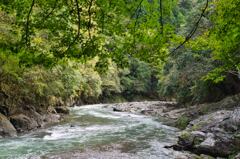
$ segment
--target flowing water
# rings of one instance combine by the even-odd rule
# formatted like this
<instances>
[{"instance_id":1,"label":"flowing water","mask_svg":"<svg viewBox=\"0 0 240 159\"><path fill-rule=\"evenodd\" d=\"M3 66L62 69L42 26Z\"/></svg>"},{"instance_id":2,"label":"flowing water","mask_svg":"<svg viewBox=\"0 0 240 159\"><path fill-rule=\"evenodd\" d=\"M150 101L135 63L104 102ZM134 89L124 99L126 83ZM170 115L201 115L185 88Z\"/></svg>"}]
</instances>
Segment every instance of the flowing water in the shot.
<instances>
[{"instance_id":1,"label":"flowing water","mask_svg":"<svg viewBox=\"0 0 240 159\"><path fill-rule=\"evenodd\" d=\"M131 158L136 159L168 159L175 158L181 154L177 152L163 148L166 145L170 145L176 142L176 137L177 129L164 125L156 119L142 115L136 115L129 113L117 112L113 112L111 108L102 106L104 105L88 105L90 106L75 107L71 109L71 113L66 119L66 120L56 125L14 138L6 139L0 139L0 158L4 159L8 158L13 159L36 159L43 158L41 159L52 158L89 158L104 159L108 158L125 159Z\"/></svg>"}]
</instances>

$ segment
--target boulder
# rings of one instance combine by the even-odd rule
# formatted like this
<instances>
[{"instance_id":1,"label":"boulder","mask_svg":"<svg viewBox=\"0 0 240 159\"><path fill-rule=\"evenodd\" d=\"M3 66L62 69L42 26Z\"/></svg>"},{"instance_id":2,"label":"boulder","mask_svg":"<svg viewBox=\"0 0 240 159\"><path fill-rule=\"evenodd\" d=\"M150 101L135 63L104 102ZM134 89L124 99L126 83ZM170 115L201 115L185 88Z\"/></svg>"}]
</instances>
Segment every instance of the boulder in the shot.
<instances>
[{"instance_id":1,"label":"boulder","mask_svg":"<svg viewBox=\"0 0 240 159\"><path fill-rule=\"evenodd\" d=\"M61 120L61 116L58 114L48 114L44 115L44 124L46 125L47 124L56 123L60 121Z\"/></svg>"},{"instance_id":2,"label":"boulder","mask_svg":"<svg viewBox=\"0 0 240 159\"><path fill-rule=\"evenodd\" d=\"M182 147L183 150L189 150L194 152L198 154L205 154L210 155L216 157L226 157L233 154L236 150L240 152L240 138L235 134L240 134L240 109L238 108L233 111L222 110L205 115L198 118L190 122L186 129L183 131L179 137L178 143L178 147Z\"/></svg>"},{"instance_id":3,"label":"boulder","mask_svg":"<svg viewBox=\"0 0 240 159\"><path fill-rule=\"evenodd\" d=\"M5 137L13 137L17 135L16 129L14 127L11 123L7 118L7 117L0 113L0 136Z\"/></svg>"},{"instance_id":4,"label":"boulder","mask_svg":"<svg viewBox=\"0 0 240 159\"><path fill-rule=\"evenodd\" d=\"M118 112L122 112L122 110L115 107L113 107L113 111Z\"/></svg>"},{"instance_id":5,"label":"boulder","mask_svg":"<svg viewBox=\"0 0 240 159\"><path fill-rule=\"evenodd\" d=\"M69 114L70 111L69 110L67 107L56 107L55 109L57 113L64 114Z\"/></svg>"},{"instance_id":6,"label":"boulder","mask_svg":"<svg viewBox=\"0 0 240 159\"><path fill-rule=\"evenodd\" d=\"M27 131L32 130L39 127L38 122L33 119L30 118L23 114L19 114L11 116L10 115L10 120L11 122L14 126L18 132L23 132Z\"/></svg>"}]
</instances>

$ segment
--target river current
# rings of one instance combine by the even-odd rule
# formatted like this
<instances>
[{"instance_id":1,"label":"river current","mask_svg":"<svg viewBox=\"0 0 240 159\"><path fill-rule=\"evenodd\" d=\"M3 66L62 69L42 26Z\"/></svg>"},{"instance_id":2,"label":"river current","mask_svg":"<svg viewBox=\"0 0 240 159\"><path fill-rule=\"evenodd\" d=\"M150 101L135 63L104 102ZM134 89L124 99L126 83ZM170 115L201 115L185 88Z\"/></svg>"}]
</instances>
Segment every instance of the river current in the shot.
<instances>
[{"instance_id":1,"label":"river current","mask_svg":"<svg viewBox=\"0 0 240 159\"><path fill-rule=\"evenodd\" d=\"M176 128L170 127L163 124L157 118L129 113L121 112L113 112L111 107L107 107L104 105L89 105L87 106L75 107L71 108L70 115L62 122L44 129L40 129L36 131L14 138L10 138L0 139L0 159L67 159L71 158L82 159L88 158L93 159L166 159L177 158L181 153L169 149L165 149L164 146L173 144L177 140L176 136L178 131Z\"/></svg>"}]
</instances>

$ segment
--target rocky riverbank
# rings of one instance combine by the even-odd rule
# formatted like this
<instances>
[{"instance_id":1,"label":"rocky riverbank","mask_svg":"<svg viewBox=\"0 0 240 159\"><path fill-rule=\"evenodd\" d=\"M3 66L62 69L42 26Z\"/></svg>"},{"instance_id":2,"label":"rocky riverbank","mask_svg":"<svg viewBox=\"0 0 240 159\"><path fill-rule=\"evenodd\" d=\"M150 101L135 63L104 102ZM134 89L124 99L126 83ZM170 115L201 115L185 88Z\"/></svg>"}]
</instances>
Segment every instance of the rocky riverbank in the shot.
<instances>
[{"instance_id":1,"label":"rocky riverbank","mask_svg":"<svg viewBox=\"0 0 240 159\"><path fill-rule=\"evenodd\" d=\"M196 105L188 107L182 107L173 102L163 102L159 101L149 102L144 102L122 103L113 105L113 111L123 111L137 113L165 118L167 122L165 124L175 125L183 130L179 135L178 142L174 145L168 147L176 150L185 151L187 150L199 155L204 154L209 155L213 157L220 157L240 159L240 94L234 96L228 97L219 102L215 103Z\"/></svg>"},{"instance_id":2,"label":"rocky riverbank","mask_svg":"<svg viewBox=\"0 0 240 159\"><path fill-rule=\"evenodd\" d=\"M56 123L60 121L63 118L64 114L68 114L69 112L68 108L64 107L60 107L48 109L47 111L38 111L33 107L27 106L22 109L15 111L11 112L5 107L1 106L0 109L0 138L5 137L13 137L18 136L16 135L20 133L24 133L41 128L42 128L50 124Z\"/></svg>"},{"instance_id":3,"label":"rocky riverbank","mask_svg":"<svg viewBox=\"0 0 240 159\"><path fill-rule=\"evenodd\" d=\"M210 155L216 157L228 157L237 153L240 152L240 107L232 111L226 110L220 110L200 117L190 122L185 130L182 131L179 137L178 143L175 145L172 147L177 150L186 150L191 151L197 154L205 154Z\"/></svg>"},{"instance_id":4,"label":"rocky riverbank","mask_svg":"<svg viewBox=\"0 0 240 159\"><path fill-rule=\"evenodd\" d=\"M228 97L216 103L204 104L185 107L174 102L156 101L136 102L113 104L106 104L105 107L111 107L113 111L124 112L128 112L158 117L163 124L174 126L182 129L178 136L178 141L173 145L167 145L165 148L173 149L179 151L189 151L196 154L195 158L212 158L208 156L215 158L219 158L219 157L235 159L240 159L240 95L236 95L234 96ZM68 108L64 107L49 108L47 111L40 111L32 107L27 106L23 109L15 111L10 111L4 107L0 107L0 137L13 137L20 133L28 132L36 129L45 127L49 124L58 122L63 118L64 114L68 114L69 112ZM188 159L192 157L184 157Z\"/></svg>"}]
</instances>

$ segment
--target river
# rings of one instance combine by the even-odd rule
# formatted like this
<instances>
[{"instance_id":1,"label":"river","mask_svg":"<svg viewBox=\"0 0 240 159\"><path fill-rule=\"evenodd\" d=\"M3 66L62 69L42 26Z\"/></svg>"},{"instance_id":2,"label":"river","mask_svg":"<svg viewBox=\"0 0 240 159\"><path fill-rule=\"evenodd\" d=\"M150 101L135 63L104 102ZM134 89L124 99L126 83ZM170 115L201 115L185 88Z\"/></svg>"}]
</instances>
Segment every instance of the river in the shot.
<instances>
[{"instance_id":1,"label":"river","mask_svg":"<svg viewBox=\"0 0 240 159\"><path fill-rule=\"evenodd\" d=\"M176 158L182 154L181 152L177 152L172 150L163 148L166 145L170 145L176 142L178 129L164 125L157 118L141 115L136 115L131 113L119 112L113 112L112 108L101 105L89 105L87 106L75 107L71 108L70 115L62 122L44 129L40 129L36 131L13 138L0 139L0 159L45 159L76 158L83 159L87 158L94 159L140 159L167 159Z\"/></svg>"}]
</instances>

